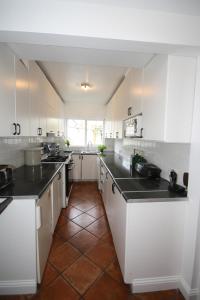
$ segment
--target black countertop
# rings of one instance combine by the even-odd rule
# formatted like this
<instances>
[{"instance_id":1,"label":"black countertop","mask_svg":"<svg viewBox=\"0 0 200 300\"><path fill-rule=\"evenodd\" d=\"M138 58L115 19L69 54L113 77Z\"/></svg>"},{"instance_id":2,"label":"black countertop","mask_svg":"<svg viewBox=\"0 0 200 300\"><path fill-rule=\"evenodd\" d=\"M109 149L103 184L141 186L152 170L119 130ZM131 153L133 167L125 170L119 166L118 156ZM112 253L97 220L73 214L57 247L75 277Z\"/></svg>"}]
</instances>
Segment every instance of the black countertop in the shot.
<instances>
[{"instance_id":1,"label":"black countertop","mask_svg":"<svg viewBox=\"0 0 200 300\"><path fill-rule=\"evenodd\" d=\"M187 197L187 193L185 192L180 193L172 192L168 190L169 182L162 178L155 179L145 178L140 175L135 171L131 177L130 171L127 167L123 159L123 157L115 153L107 153L103 155L99 155L100 159L102 160L104 164L114 181L117 187L120 192L124 197L127 202L147 202L160 201L179 200Z\"/></svg>"},{"instance_id":2,"label":"black countertop","mask_svg":"<svg viewBox=\"0 0 200 300\"><path fill-rule=\"evenodd\" d=\"M135 171L131 176L130 169L127 168L126 163L122 156L119 155L115 153L105 153L107 154L99 155L99 156L104 163L111 175L114 179L121 178L141 178L141 176Z\"/></svg>"},{"instance_id":3,"label":"black countertop","mask_svg":"<svg viewBox=\"0 0 200 300\"><path fill-rule=\"evenodd\" d=\"M13 175L13 183L4 189L0 191L0 196L2 197L25 198L37 199L41 197L42 194L56 175L58 171L62 168L63 164L62 163L56 164L52 164L44 163L46 164L41 164L37 166L31 167L33 166L23 166L15 169Z\"/></svg>"}]
</instances>

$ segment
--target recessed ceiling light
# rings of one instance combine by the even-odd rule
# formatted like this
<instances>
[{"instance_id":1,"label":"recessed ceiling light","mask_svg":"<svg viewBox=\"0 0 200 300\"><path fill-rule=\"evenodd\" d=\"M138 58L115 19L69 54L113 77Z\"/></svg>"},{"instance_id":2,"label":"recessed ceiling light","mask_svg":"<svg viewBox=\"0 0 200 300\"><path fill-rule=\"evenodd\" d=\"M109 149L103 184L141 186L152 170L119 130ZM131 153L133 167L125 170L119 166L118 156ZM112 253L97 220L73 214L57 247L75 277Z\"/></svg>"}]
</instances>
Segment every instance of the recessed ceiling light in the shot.
<instances>
[{"instance_id":1,"label":"recessed ceiling light","mask_svg":"<svg viewBox=\"0 0 200 300\"><path fill-rule=\"evenodd\" d=\"M86 91L87 89L88 91L91 87L91 85L90 84L86 82L82 82L81 84L81 88Z\"/></svg>"}]
</instances>

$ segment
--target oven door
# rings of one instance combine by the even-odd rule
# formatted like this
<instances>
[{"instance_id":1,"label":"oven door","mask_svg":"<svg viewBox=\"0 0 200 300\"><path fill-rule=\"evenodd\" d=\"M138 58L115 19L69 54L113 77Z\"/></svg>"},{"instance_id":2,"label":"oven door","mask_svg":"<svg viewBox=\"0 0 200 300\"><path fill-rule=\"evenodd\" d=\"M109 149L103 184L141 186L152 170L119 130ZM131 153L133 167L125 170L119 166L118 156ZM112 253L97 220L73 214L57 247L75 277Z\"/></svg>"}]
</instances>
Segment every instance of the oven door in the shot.
<instances>
[{"instance_id":1,"label":"oven door","mask_svg":"<svg viewBox=\"0 0 200 300\"><path fill-rule=\"evenodd\" d=\"M69 198L73 183L73 172L74 164L73 160L69 160L71 161L66 165L66 197L68 197Z\"/></svg>"}]
</instances>

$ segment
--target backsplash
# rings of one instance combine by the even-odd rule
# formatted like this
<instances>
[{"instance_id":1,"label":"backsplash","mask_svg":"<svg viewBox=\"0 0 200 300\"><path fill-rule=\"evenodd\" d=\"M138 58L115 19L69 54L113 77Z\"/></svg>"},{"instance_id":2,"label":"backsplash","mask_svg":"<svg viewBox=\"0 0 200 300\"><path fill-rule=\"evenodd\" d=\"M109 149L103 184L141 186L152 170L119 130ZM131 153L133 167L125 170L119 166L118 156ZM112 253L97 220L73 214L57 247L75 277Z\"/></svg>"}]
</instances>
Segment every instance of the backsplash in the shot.
<instances>
[{"instance_id":1,"label":"backsplash","mask_svg":"<svg viewBox=\"0 0 200 300\"><path fill-rule=\"evenodd\" d=\"M41 142L47 141L52 142L56 141L55 142L59 143L60 139L61 138L31 137L2 137L0 139L0 164L9 164L14 166L15 167L19 167L23 165L24 163L24 152L23 150L28 147L35 146L39 146Z\"/></svg>"},{"instance_id":2,"label":"backsplash","mask_svg":"<svg viewBox=\"0 0 200 300\"><path fill-rule=\"evenodd\" d=\"M183 185L183 173L188 172L189 166L190 144L172 143L168 143L151 141L147 141L128 139L121 140L115 140L115 152L122 155L127 161L127 165L131 164L130 163L130 157L133 153L135 148L143 153L140 153L150 162L155 164L162 169L161 176L168 180L169 178L169 173L172 168L177 172L178 176L178 183Z\"/></svg>"}]
</instances>

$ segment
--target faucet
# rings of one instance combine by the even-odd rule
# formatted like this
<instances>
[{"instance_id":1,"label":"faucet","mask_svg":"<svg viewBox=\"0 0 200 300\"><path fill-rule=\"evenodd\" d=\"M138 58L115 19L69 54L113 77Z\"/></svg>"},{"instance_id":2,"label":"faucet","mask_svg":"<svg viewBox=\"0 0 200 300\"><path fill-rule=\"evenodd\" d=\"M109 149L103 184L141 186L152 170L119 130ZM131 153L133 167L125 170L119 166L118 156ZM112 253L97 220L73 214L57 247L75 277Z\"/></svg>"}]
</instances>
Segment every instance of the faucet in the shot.
<instances>
[{"instance_id":1,"label":"faucet","mask_svg":"<svg viewBox=\"0 0 200 300\"><path fill-rule=\"evenodd\" d=\"M93 145L91 141L88 141L87 146L87 151L88 151L92 148L92 144Z\"/></svg>"}]
</instances>

